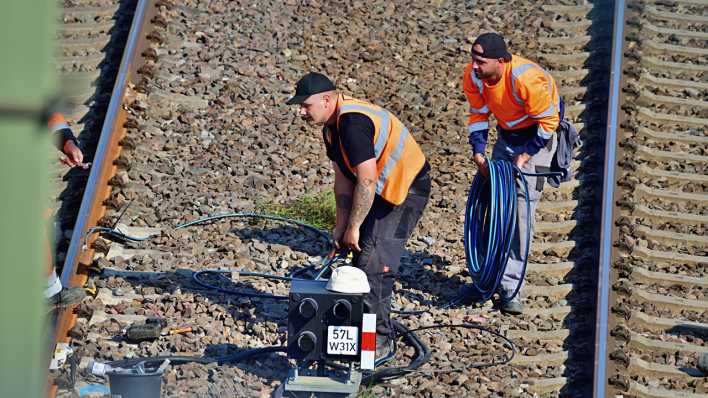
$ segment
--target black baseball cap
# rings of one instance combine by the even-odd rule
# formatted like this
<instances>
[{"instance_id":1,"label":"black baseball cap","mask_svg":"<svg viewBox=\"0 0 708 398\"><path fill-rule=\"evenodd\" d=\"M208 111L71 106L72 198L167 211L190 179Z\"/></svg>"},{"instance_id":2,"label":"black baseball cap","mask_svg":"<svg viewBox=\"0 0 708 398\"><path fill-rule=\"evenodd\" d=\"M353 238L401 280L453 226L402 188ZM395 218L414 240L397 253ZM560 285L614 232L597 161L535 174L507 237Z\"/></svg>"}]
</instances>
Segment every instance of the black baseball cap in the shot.
<instances>
[{"instance_id":1,"label":"black baseball cap","mask_svg":"<svg viewBox=\"0 0 708 398\"><path fill-rule=\"evenodd\" d=\"M310 72L300 79L296 84L296 91L295 96L290 99L285 103L288 105L299 104L303 103L306 99L312 95L328 91L334 90L335 86L329 78L322 74L315 72Z\"/></svg>"},{"instance_id":2,"label":"black baseball cap","mask_svg":"<svg viewBox=\"0 0 708 398\"><path fill-rule=\"evenodd\" d=\"M498 33L484 33L477 38L473 44L473 48L472 53L477 56L490 59L507 58L511 56L508 51L505 41ZM474 46L479 44L482 48L482 52L474 50Z\"/></svg>"}]
</instances>

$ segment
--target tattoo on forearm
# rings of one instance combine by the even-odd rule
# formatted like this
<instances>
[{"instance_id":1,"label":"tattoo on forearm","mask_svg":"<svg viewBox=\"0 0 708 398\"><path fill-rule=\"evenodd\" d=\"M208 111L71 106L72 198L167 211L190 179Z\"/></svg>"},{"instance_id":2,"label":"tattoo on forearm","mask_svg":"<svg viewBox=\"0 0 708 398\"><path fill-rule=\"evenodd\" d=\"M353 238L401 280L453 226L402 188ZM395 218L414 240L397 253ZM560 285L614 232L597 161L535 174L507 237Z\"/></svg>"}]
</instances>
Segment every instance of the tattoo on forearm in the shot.
<instances>
[{"instance_id":1,"label":"tattoo on forearm","mask_svg":"<svg viewBox=\"0 0 708 398\"><path fill-rule=\"evenodd\" d=\"M354 191L353 201L349 218L349 227L360 227L371 208L374 198L375 193L374 186L374 179L363 179L357 181Z\"/></svg>"},{"instance_id":2,"label":"tattoo on forearm","mask_svg":"<svg viewBox=\"0 0 708 398\"><path fill-rule=\"evenodd\" d=\"M335 195L336 207L345 210L350 210L352 205L352 196L350 195L345 194Z\"/></svg>"}]
</instances>

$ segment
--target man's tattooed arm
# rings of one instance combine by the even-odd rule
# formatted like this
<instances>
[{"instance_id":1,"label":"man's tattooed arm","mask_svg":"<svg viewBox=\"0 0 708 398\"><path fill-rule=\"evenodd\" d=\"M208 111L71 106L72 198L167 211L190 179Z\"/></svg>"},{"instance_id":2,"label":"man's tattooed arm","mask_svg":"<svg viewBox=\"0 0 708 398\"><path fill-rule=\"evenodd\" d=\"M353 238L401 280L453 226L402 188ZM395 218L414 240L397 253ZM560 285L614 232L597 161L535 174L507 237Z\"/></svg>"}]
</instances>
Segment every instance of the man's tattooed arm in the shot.
<instances>
[{"instance_id":1,"label":"man's tattooed arm","mask_svg":"<svg viewBox=\"0 0 708 398\"><path fill-rule=\"evenodd\" d=\"M374 200L375 192L375 179L363 177L360 176L357 180L354 190L353 201L350 212L348 227L354 229L358 230L371 208Z\"/></svg>"},{"instance_id":2,"label":"man's tattooed arm","mask_svg":"<svg viewBox=\"0 0 708 398\"><path fill-rule=\"evenodd\" d=\"M343 233L348 224L350 210L352 205L352 197L354 188L354 184L346 178L334 161L333 166L335 170L335 182L334 187L336 206L336 220L335 229L339 230Z\"/></svg>"},{"instance_id":3,"label":"man's tattooed arm","mask_svg":"<svg viewBox=\"0 0 708 398\"><path fill-rule=\"evenodd\" d=\"M346 210L348 213L351 208L352 202L352 195L346 194L338 194L335 198L337 208L339 209Z\"/></svg>"}]
</instances>

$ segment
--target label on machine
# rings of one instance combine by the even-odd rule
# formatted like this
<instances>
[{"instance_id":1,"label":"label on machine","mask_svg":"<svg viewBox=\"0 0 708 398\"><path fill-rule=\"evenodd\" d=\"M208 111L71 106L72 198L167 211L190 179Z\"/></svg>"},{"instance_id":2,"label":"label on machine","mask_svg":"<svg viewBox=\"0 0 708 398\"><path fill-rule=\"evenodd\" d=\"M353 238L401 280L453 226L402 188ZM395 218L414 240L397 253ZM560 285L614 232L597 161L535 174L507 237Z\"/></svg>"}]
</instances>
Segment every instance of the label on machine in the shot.
<instances>
[{"instance_id":1,"label":"label on machine","mask_svg":"<svg viewBox=\"0 0 708 398\"><path fill-rule=\"evenodd\" d=\"M352 326L328 326L327 345L327 354L332 355L357 355L358 347L358 327Z\"/></svg>"}]
</instances>

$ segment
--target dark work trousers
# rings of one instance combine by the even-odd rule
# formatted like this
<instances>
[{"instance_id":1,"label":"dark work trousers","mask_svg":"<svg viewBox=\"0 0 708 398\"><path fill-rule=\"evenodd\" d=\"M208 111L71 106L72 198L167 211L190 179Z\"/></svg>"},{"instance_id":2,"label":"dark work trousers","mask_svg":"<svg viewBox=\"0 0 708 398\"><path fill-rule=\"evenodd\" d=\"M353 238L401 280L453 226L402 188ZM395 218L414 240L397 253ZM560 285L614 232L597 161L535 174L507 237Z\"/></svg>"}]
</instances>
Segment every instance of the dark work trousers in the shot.
<instances>
[{"instance_id":1,"label":"dark work trousers","mask_svg":"<svg viewBox=\"0 0 708 398\"><path fill-rule=\"evenodd\" d=\"M376 313L377 333L387 335L392 332L390 322L391 296L393 292L394 280L398 273L401 259L406 243L420 218L429 199L431 182L429 174L418 179L408 194L404 202L397 206L392 205L376 195L372 207L360 228L359 245L362 251L354 255L353 264L365 271L371 290L367 295L364 302L368 313Z\"/></svg>"}]
</instances>

